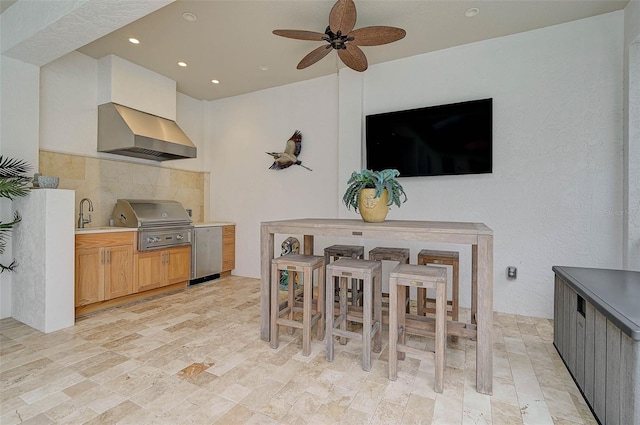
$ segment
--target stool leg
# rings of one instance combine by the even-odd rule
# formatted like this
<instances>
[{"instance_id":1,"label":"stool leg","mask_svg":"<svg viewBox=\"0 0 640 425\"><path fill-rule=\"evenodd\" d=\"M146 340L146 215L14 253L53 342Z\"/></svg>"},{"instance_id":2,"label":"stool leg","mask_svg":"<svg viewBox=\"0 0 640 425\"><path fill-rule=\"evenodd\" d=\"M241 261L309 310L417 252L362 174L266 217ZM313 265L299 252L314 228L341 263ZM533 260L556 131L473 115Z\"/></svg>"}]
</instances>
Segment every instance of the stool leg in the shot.
<instances>
[{"instance_id":1,"label":"stool leg","mask_svg":"<svg viewBox=\"0 0 640 425\"><path fill-rule=\"evenodd\" d=\"M396 302L397 308L398 331L399 335L398 340L398 344L405 345L406 341L406 334L405 330L406 326L406 314L404 306L405 295L410 289L404 285L400 284L401 285L397 285L397 298ZM397 354L399 360L405 360L406 355L404 351Z\"/></svg>"},{"instance_id":2,"label":"stool leg","mask_svg":"<svg viewBox=\"0 0 640 425\"><path fill-rule=\"evenodd\" d=\"M426 315L426 302L427 292L425 288L417 288L417 315L422 316Z\"/></svg>"},{"instance_id":3,"label":"stool leg","mask_svg":"<svg viewBox=\"0 0 640 425\"><path fill-rule=\"evenodd\" d=\"M371 341L372 319L372 306L373 302L372 295L373 288L370 280L369 282L363 282L363 321L362 330L363 352L363 370L370 371L371 367Z\"/></svg>"},{"instance_id":4,"label":"stool leg","mask_svg":"<svg viewBox=\"0 0 640 425\"><path fill-rule=\"evenodd\" d=\"M305 267L303 274L304 287L303 288L303 341L303 356L308 356L311 351L311 328L313 288L312 283L313 274L310 267Z\"/></svg>"},{"instance_id":5,"label":"stool leg","mask_svg":"<svg viewBox=\"0 0 640 425\"><path fill-rule=\"evenodd\" d=\"M288 271L288 301L289 313L288 317L290 320L294 320L295 293L295 288L296 272L292 271ZM286 332L290 335L293 335L295 331L293 327L288 327Z\"/></svg>"},{"instance_id":6,"label":"stool leg","mask_svg":"<svg viewBox=\"0 0 640 425\"><path fill-rule=\"evenodd\" d=\"M381 336L382 330L382 295L381 282L382 278L380 272L373 277L373 305L374 323L374 327L377 323L378 328L374 337L374 344L373 351L380 354L382 347L382 340Z\"/></svg>"},{"instance_id":7,"label":"stool leg","mask_svg":"<svg viewBox=\"0 0 640 425\"><path fill-rule=\"evenodd\" d=\"M471 314L471 324L477 324L476 318L477 310L477 286L478 266L477 262L478 250L478 245L472 245L472 291Z\"/></svg>"},{"instance_id":8,"label":"stool leg","mask_svg":"<svg viewBox=\"0 0 640 425\"><path fill-rule=\"evenodd\" d=\"M279 271L276 264L272 264L271 279L271 304L270 331L271 335L270 344L271 348L278 348L279 342L279 328L277 322L279 315L280 308L279 307Z\"/></svg>"},{"instance_id":9,"label":"stool leg","mask_svg":"<svg viewBox=\"0 0 640 425\"><path fill-rule=\"evenodd\" d=\"M333 336L334 320L335 292L335 278L329 271L326 275L326 310L325 314L326 322L326 360L330 362L333 361L334 353L334 340Z\"/></svg>"},{"instance_id":10,"label":"stool leg","mask_svg":"<svg viewBox=\"0 0 640 425\"><path fill-rule=\"evenodd\" d=\"M326 290L325 285L325 271L323 266L318 269L318 285L317 308L317 314L320 314L316 322L317 330L317 336L319 341L322 341L324 339L325 327L324 328L325 321L324 317L326 313L325 298L325 294Z\"/></svg>"},{"instance_id":11,"label":"stool leg","mask_svg":"<svg viewBox=\"0 0 640 425\"><path fill-rule=\"evenodd\" d=\"M340 314L339 318L345 317L343 318L345 319L340 321L340 330L347 330L347 307L348 286L349 278L339 277L340 293L340 302L339 300L340 308ZM346 345L347 341L347 337L340 336L339 341L341 345Z\"/></svg>"},{"instance_id":12,"label":"stool leg","mask_svg":"<svg viewBox=\"0 0 640 425\"><path fill-rule=\"evenodd\" d=\"M452 279L452 321L458 321L459 317L459 262L455 260L453 264Z\"/></svg>"},{"instance_id":13,"label":"stool leg","mask_svg":"<svg viewBox=\"0 0 640 425\"><path fill-rule=\"evenodd\" d=\"M447 311L446 285L438 284L436 291L436 318L435 341L435 386L434 390L439 393L443 392L444 371L445 363L446 337L446 309Z\"/></svg>"},{"instance_id":14,"label":"stool leg","mask_svg":"<svg viewBox=\"0 0 640 425\"><path fill-rule=\"evenodd\" d=\"M393 381L397 380L397 351L398 329L397 306L397 300L398 296L397 291L398 290L397 283L397 278L390 277L389 282L389 379Z\"/></svg>"}]
</instances>

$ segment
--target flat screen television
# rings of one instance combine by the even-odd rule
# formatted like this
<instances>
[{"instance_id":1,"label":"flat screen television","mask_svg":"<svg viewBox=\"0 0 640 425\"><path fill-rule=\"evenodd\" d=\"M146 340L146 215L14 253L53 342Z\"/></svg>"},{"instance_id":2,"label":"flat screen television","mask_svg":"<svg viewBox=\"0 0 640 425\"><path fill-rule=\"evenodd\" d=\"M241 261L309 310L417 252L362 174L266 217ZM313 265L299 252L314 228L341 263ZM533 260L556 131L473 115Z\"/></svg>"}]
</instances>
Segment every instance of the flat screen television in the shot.
<instances>
[{"instance_id":1,"label":"flat screen television","mask_svg":"<svg viewBox=\"0 0 640 425\"><path fill-rule=\"evenodd\" d=\"M378 170L390 168L399 170L401 177L473 174L492 173L492 98L371 115L366 116L366 169Z\"/></svg>"}]
</instances>

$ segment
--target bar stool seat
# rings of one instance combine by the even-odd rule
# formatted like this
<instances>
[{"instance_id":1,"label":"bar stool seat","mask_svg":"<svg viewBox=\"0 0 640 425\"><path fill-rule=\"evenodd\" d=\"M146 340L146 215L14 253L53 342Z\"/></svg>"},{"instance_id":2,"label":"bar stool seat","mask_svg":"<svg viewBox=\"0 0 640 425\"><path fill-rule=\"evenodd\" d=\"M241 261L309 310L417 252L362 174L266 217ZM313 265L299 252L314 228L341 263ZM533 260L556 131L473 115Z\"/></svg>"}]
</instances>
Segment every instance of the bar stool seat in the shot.
<instances>
[{"instance_id":1,"label":"bar stool seat","mask_svg":"<svg viewBox=\"0 0 640 425\"><path fill-rule=\"evenodd\" d=\"M453 321L458 321L459 315L459 253L456 251L450 251L430 250L424 249L419 252L417 264L422 265L452 266L452 296L451 300L447 300L447 316L451 317ZM435 314L435 309L428 306L436 300L428 298L427 291L423 289L418 289L417 306L418 315Z\"/></svg>"},{"instance_id":2,"label":"bar stool seat","mask_svg":"<svg viewBox=\"0 0 640 425\"><path fill-rule=\"evenodd\" d=\"M390 273L389 287L390 299L389 324L389 379L395 381L397 377L397 367L398 359L403 360L406 352L423 355L432 353L412 346L405 345L405 334L424 334L406 326L406 315L404 307L404 301L405 291L410 287L416 287L424 289L436 289L435 348L435 381L434 390L441 394L443 390L446 343L446 270L442 268L429 266L400 264Z\"/></svg>"},{"instance_id":3,"label":"bar stool seat","mask_svg":"<svg viewBox=\"0 0 640 425\"><path fill-rule=\"evenodd\" d=\"M324 249L325 266L329 264L333 261L343 258L361 259L364 258L364 246L356 245L332 245ZM356 305L360 302L361 294L361 288L357 285L352 285L351 293L351 303ZM337 285L335 288L336 294L338 290Z\"/></svg>"},{"instance_id":4,"label":"bar stool seat","mask_svg":"<svg viewBox=\"0 0 640 425\"><path fill-rule=\"evenodd\" d=\"M326 344L327 350L326 357L327 361L333 361L334 355L334 337L339 335L341 344L346 344L346 339L356 339L362 341L362 369L368 372L371 368L371 344L373 338L373 352L381 352L382 303L381 298L381 262L342 258L326 266L326 287L332 287L334 278L338 278L339 292L339 315L335 318L335 310L334 297L330 290L326 292ZM350 280L354 285L356 280L362 283L363 300L362 307L347 304L347 287ZM353 322L362 323L362 331L358 332L347 330L347 322Z\"/></svg>"},{"instance_id":5,"label":"bar stool seat","mask_svg":"<svg viewBox=\"0 0 640 425\"><path fill-rule=\"evenodd\" d=\"M308 356L311 351L311 327L317 323L317 338L321 341L324 337L324 323L322 319L325 312L324 298L325 294L324 277L324 257L295 254L289 254L272 260L271 275L271 337L270 344L272 348L278 348L279 342L279 326L285 326L302 329L303 355ZM280 305L279 292L279 278L281 269L288 271L290 278L287 290L287 300ZM318 283L318 293L315 310L313 310L313 273L317 269ZM296 294L295 281L295 273L303 273L303 284L302 293ZM302 312L302 321L296 320L294 316L296 312ZM302 302L298 301L302 296Z\"/></svg>"}]
</instances>

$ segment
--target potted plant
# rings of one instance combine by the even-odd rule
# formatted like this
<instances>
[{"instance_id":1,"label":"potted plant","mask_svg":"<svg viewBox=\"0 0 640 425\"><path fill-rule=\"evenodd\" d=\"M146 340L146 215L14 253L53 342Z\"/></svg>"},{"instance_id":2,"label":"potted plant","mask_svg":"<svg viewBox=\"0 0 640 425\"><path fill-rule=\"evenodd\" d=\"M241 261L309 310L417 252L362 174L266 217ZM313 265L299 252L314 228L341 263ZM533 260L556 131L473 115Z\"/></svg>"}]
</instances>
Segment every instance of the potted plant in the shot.
<instances>
[{"instance_id":1,"label":"potted plant","mask_svg":"<svg viewBox=\"0 0 640 425\"><path fill-rule=\"evenodd\" d=\"M353 172L347 183L348 187L343 197L343 202L346 206L348 210L353 207L355 211L360 213L364 221L369 222L381 222L385 220L390 205L394 204L400 207L402 203L407 202L407 197L402 186L398 181L399 171L394 169L387 169L380 171L375 171L364 169L358 172Z\"/></svg>"},{"instance_id":2,"label":"potted plant","mask_svg":"<svg viewBox=\"0 0 640 425\"><path fill-rule=\"evenodd\" d=\"M25 161L9 158L5 158L0 154L0 198L5 198L12 200L17 197L27 196L29 189L28 185L32 179L24 174L29 170L30 166ZM4 252L9 234L14 225L21 221L21 216L15 211L13 221L6 223L0 222L0 255ZM4 265L0 263L0 273L7 271L13 271L18 263L14 260L8 265Z\"/></svg>"}]
</instances>

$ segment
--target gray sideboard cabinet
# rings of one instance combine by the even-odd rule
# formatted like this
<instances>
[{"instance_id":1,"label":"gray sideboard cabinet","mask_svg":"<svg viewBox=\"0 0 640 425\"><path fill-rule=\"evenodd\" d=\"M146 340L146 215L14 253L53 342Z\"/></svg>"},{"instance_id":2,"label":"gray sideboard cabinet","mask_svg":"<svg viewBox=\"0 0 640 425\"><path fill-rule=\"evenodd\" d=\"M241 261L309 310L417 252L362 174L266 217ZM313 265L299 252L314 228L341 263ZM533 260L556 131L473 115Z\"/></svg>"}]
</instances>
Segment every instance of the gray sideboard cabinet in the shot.
<instances>
[{"instance_id":1,"label":"gray sideboard cabinet","mask_svg":"<svg viewBox=\"0 0 640 425\"><path fill-rule=\"evenodd\" d=\"M554 344L560 355L599 422L608 425L640 424L640 272L554 266L555 277L554 298Z\"/></svg>"}]
</instances>

